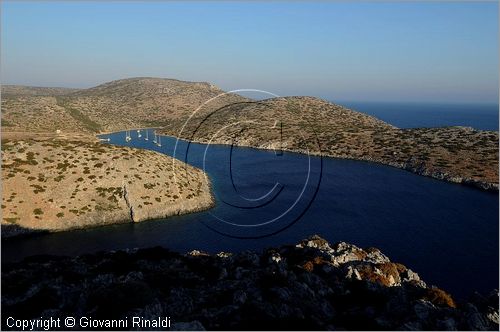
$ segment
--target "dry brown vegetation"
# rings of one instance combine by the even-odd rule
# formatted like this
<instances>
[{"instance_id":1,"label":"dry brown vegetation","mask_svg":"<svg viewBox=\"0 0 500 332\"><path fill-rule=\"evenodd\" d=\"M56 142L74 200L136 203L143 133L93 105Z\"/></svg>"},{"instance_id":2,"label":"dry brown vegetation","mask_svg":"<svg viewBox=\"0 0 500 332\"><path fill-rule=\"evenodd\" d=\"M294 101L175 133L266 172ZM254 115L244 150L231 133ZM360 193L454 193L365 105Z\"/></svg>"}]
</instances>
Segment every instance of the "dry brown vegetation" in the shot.
<instances>
[{"instance_id":1,"label":"dry brown vegetation","mask_svg":"<svg viewBox=\"0 0 500 332\"><path fill-rule=\"evenodd\" d=\"M425 128L413 129L399 129L373 117L313 97L275 98L258 102L243 102L231 105L216 111L203 109L190 119L182 131L183 119L171 121L162 130L167 134L182 137L193 141L240 145L271 149L279 149L344 158L372 161L405 169L423 175L455 182L475 185L485 189L498 189L498 132L476 130L464 127Z\"/></svg>"},{"instance_id":2,"label":"dry brown vegetation","mask_svg":"<svg viewBox=\"0 0 500 332\"><path fill-rule=\"evenodd\" d=\"M17 135L6 135L2 141L2 226L11 226L14 234L21 230L46 230L53 231L123 222L139 221L205 209L213 205L208 180L203 172L167 156L155 152L100 144L89 138L71 139L60 137L29 136L23 139ZM6 231L4 235L9 235L9 227L4 227Z\"/></svg>"},{"instance_id":3,"label":"dry brown vegetation","mask_svg":"<svg viewBox=\"0 0 500 332\"><path fill-rule=\"evenodd\" d=\"M143 127L161 127L173 119L183 118L206 101L225 92L210 84L202 82L187 82L169 79L147 78L132 78L109 82L93 88L81 90L70 89L66 90L54 89L54 93L50 95L50 87L40 92L38 87L31 91L29 87L18 87L12 86L2 87L2 126L8 125L7 129L15 131L46 131L63 130L76 132L81 131L92 133L116 131L120 130ZM209 106L215 108L230 103L247 99L237 95L230 94L222 96Z\"/></svg>"},{"instance_id":4,"label":"dry brown vegetation","mask_svg":"<svg viewBox=\"0 0 500 332\"><path fill-rule=\"evenodd\" d=\"M454 301L450 295L444 291L436 287L432 287L428 289L427 288L426 294L424 298L429 301L436 305L441 306L445 306L449 307L456 308L456 305Z\"/></svg>"},{"instance_id":5,"label":"dry brown vegetation","mask_svg":"<svg viewBox=\"0 0 500 332\"><path fill-rule=\"evenodd\" d=\"M150 78L130 78L111 82L89 89L79 90L49 89L21 87L2 87L4 94L2 101L2 129L11 131L52 132L56 130L92 133L147 127L161 127L163 133L196 141L238 145L269 149L278 149L336 157L372 161L408 170L415 173L449 181L474 185L484 189L498 190L498 132L476 130L463 127L399 129L373 117L313 97L296 97L276 98L255 102L234 94L227 94L217 98L223 91L209 83Z\"/></svg>"}]
</instances>

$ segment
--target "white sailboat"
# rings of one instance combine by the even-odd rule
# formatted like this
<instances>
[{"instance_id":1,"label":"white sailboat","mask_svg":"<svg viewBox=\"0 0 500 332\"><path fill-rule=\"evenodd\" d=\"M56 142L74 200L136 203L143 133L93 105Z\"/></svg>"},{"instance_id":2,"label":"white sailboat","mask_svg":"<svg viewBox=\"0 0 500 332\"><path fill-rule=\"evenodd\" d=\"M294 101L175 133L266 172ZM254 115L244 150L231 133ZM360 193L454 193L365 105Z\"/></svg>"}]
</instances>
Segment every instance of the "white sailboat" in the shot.
<instances>
[{"instance_id":1,"label":"white sailboat","mask_svg":"<svg viewBox=\"0 0 500 332\"><path fill-rule=\"evenodd\" d=\"M154 132L154 138L153 143L155 143L156 145L157 141L157 135L155 130Z\"/></svg>"},{"instance_id":2,"label":"white sailboat","mask_svg":"<svg viewBox=\"0 0 500 332\"><path fill-rule=\"evenodd\" d=\"M141 131L139 130L137 130L138 138L141 138L142 136Z\"/></svg>"},{"instance_id":3,"label":"white sailboat","mask_svg":"<svg viewBox=\"0 0 500 332\"><path fill-rule=\"evenodd\" d=\"M145 140L148 141L149 140L148 135L148 131L146 128L146 135Z\"/></svg>"},{"instance_id":4,"label":"white sailboat","mask_svg":"<svg viewBox=\"0 0 500 332\"><path fill-rule=\"evenodd\" d=\"M162 136L158 135L158 139L157 146L160 147L161 147L161 137Z\"/></svg>"},{"instance_id":5,"label":"white sailboat","mask_svg":"<svg viewBox=\"0 0 500 332\"><path fill-rule=\"evenodd\" d=\"M132 141L131 140L130 132L128 131L126 131L126 137L125 138L126 142Z\"/></svg>"}]
</instances>

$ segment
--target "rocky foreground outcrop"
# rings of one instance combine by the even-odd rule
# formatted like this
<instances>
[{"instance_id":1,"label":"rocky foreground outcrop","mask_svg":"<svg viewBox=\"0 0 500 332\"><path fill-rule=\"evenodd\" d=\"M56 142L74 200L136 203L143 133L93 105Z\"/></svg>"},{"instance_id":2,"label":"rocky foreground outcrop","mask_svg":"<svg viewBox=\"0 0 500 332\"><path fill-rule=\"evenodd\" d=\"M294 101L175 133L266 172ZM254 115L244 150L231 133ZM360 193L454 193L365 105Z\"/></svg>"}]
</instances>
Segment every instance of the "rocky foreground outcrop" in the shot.
<instances>
[{"instance_id":1,"label":"rocky foreground outcrop","mask_svg":"<svg viewBox=\"0 0 500 332\"><path fill-rule=\"evenodd\" d=\"M498 295L496 291L485 297L477 294L467 303L456 303L450 295L437 288L429 286L415 273L401 264L393 263L376 248L362 249L347 243L330 244L319 236L314 236L297 244L265 250L261 253L245 252L234 254L222 253L211 255L195 250L183 256L160 247L91 254L74 258L62 257L34 257L2 266L2 327L6 330L5 317L25 318L83 316L99 319L107 319L137 316L153 319L159 316L170 316L173 329L293 329L377 329L498 330Z\"/></svg>"}]
</instances>

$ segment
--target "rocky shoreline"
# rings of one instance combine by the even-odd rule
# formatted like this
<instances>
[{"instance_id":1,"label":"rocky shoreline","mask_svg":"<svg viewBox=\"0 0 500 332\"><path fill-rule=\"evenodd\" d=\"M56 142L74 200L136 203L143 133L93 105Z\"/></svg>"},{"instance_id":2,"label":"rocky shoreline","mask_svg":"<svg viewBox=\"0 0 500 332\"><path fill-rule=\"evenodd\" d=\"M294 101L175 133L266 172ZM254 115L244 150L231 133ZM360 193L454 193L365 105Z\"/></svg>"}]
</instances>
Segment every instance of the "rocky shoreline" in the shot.
<instances>
[{"instance_id":1,"label":"rocky shoreline","mask_svg":"<svg viewBox=\"0 0 500 332\"><path fill-rule=\"evenodd\" d=\"M498 192L498 132L478 130L470 127L457 126L428 128L413 128L403 129L395 127L376 118L317 98L297 97L273 98L257 102L246 102L230 105L216 111L202 109L191 117L174 119L159 130L163 133L196 142L243 146L264 149L282 149L286 151L339 158L374 162L406 170L416 174L450 182L472 186L482 190ZM228 128L227 123L240 124Z\"/></svg>"},{"instance_id":2,"label":"rocky shoreline","mask_svg":"<svg viewBox=\"0 0 500 332\"><path fill-rule=\"evenodd\" d=\"M96 141L95 137L74 137L70 135L47 134L36 136L2 133L2 209L1 234L2 238L38 232L54 232L113 224L137 222L200 211L213 207L215 203L209 180L204 172L175 159L153 151L114 146Z\"/></svg>"},{"instance_id":3,"label":"rocky shoreline","mask_svg":"<svg viewBox=\"0 0 500 332\"><path fill-rule=\"evenodd\" d=\"M343 242L332 245L317 235L293 245L286 245L261 252L223 253L212 255L195 250L183 255L160 247L96 253L77 257L35 256L16 263L2 265L2 328L7 329L5 318L10 316L24 319L44 317L86 316L98 319L120 319L137 315L149 319L170 316L173 330L223 330L227 329L284 330L332 330L336 329L359 330L499 330L498 290L485 297L476 293L466 302L458 302L441 289L426 284L417 274L401 264L392 262L376 248L363 249Z\"/></svg>"},{"instance_id":4,"label":"rocky shoreline","mask_svg":"<svg viewBox=\"0 0 500 332\"><path fill-rule=\"evenodd\" d=\"M89 89L75 90L8 86L2 87L2 130L37 132L72 132L92 134L129 130L133 128L161 128L158 132L196 142L230 144L273 150L277 145L288 151L321 155L338 158L369 161L404 169L417 174L454 183L458 183L489 191L498 192L498 131L487 131L461 126L430 128L399 129L376 118L318 98L303 96L284 97L255 101L232 93L228 94L208 83L139 77L112 81ZM166 90L170 93L157 93Z\"/></svg>"},{"instance_id":5,"label":"rocky shoreline","mask_svg":"<svg viewBox=\"0 0 500 332\"><path fill-rule=\"evenodd\" d=\"M349 160L353 160L374 163L392 167L403 170L408 171L417 175L423 176L451 183L458 184L494 193L499 193L499 184L491 182L478 180L473 178L460 176L427 167L426 164L412 158L410 158L404 162L392 162L385 160L371 157L367 155L357 157L327 153L320 153L313 151L311 151L296 149L283 148L280 150L288 152L308 155L313 156L318 156ZM258 146L250 144L239 144L237 143L233 146L263 150L276 150L276 146ZM190 143L207 144L209 143L204 140L191 140ZM214 143L217 145L232 145L229 143L220 142L222 143ZM179 139L184 140L186 139L173 136L170 136Z\"/></svg>"}]
</instances>

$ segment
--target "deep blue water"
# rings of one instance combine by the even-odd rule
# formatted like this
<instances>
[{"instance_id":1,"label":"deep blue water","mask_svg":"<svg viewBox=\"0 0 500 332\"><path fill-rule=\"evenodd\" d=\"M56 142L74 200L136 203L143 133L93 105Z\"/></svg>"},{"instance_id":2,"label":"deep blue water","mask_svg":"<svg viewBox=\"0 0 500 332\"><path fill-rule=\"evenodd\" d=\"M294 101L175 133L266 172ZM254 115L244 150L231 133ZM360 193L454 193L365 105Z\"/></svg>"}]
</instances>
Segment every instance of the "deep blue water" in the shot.
<instances>
[{"instance_id":1,"label":"deep blue water","mask_svg":"<svg viewBox=\"0 0 500 332\"><path fill-rule=\"evenodd\" d=\"M365 113L374 116L399 128L437 127L446 126L467 126L482 130L489 130L498 131L499 127L499 109L498 104L441 104L419 103L394 103L372 102L340 102L339 104L357 111Z\"/></svg>"},{"instance_id":2,"label":"deep blue water","mask_svg":"<svg viewBox=\"0 0 500 332\"><path fill-rule=\"evenodd\" d=\"M2 258L6 261L34 254L62 254L73 255L105 249L115 249L161 245L182 252L196 248L210 252L258 249L292 243L312 234L319 234L330 241L347 241L362 247L377 246L394 261L401 262L420 274L429 283L434 284L458 296L466 296L474 290L486 292L498 287L499 234L498 195L459 185L443 182L386 166L365 162L314 157L290 153L277 156L276 152L234 147L231 160L229 146L190 144L180 141L175 157L201 168L206 167L216 195L216 207L208 211L133 224L115 225L98 228L3 241L2 246ZM124 133L111 134L111 143L152 149L172 156L175 139L163 137L161 148L148 141L138 139L133 131L131 142L125 143ZM234 237L260 237L251 239L239 239ZM247 226L268 223L258 227ZM268 222L280 216L275 222Z\"/></svg>"}]
</instances>

